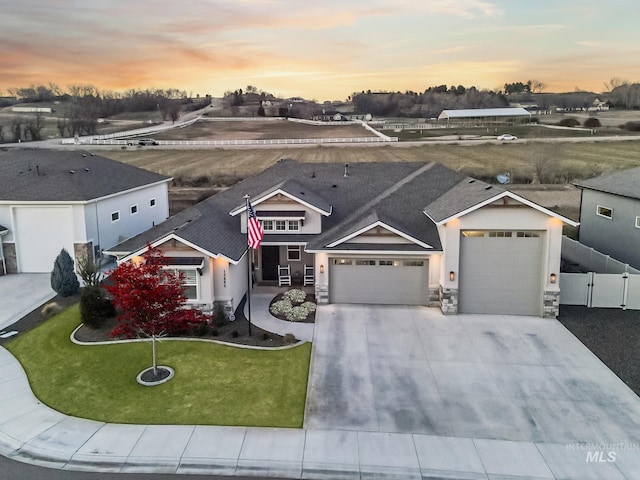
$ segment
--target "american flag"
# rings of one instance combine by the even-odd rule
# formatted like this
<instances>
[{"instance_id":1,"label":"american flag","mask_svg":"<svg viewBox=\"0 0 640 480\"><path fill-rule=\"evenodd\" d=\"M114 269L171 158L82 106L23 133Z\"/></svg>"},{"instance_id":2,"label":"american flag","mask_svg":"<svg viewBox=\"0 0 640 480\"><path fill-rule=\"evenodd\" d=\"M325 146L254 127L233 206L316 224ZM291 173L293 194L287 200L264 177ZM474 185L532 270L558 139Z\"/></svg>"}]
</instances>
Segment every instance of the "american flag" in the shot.
<instances>
[{"instance_id":1,"label":"american flag","mask_svg":"<svg viewBox=\"0 0 640 480\"><path fill-rule=\"evenodd\" d=\"M249 202L248 207L248 246L255 250L259 247L264 236L264 232L262 226L257 218L253 208Z\"/></svg>"}]
</instances>

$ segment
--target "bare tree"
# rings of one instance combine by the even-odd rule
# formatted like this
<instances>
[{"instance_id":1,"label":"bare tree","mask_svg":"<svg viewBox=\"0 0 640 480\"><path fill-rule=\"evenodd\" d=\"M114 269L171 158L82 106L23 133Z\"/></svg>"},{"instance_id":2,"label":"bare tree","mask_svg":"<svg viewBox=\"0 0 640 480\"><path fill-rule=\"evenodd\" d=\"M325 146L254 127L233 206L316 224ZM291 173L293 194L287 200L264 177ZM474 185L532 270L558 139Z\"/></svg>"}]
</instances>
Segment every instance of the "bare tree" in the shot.
<instances>
[{"instance_id":1,"label":"bare tree","mask_svg":"<svg viewBox=\"0 0 640 480\"><path fill-rule=\"evenodd\" d=\"M13 138L13 143L17 143L21 141L23 137L23 119L17 115L12 118L11 125L11 131Z\"/></svg>"},{"instance_id":2,"label":"bare tree","mask_svg":"<svg viewBox=\"0 0 640 480\"><path fill-rule=\"evenodd\" d=\"M556 180L554 172L557 160L562 157L563 152L563 148L560 144L542 143L534 143L525 153L526 159L532 172L531 184L552 183Z\"/></svg>"},{"instance_id":3,"label":"bare tree","mask_svg":"<svg viewBox=\"0 0 640 480\"><path fill-rule=\"evenodd\" d=\"M531 87L531 92L534 93L542 93L545 88L546 88L546 84L543 82L535 79L530 81Z\"/></svg>"}]
</instances>

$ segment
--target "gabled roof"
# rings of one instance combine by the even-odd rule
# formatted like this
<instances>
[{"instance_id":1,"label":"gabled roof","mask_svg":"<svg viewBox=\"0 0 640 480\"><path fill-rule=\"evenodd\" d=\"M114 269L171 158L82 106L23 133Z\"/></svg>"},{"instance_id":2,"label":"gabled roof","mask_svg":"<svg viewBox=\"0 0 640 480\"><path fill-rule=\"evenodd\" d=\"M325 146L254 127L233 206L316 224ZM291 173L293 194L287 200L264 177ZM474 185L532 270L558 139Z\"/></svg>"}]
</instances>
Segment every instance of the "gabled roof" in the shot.
<instances>
[{"instance_id":1,"label":"gabled roof","mask_svg":"<svg viewBox=\"0 0 640 480\"><path fill-rule=\"evenodd\" d=\"M640 167L627 170L621 171L574 183L577 187L589 189L636 199L640 199Z\"/></svg>"},{"instance_id":2,"label":"gabled roof","mask_svg":"<svg viewBox=\"0 0 640 480\"><path fill-rule=\"evenodd\" d=\"M491 108L469 109L443 110L437 119L450 118L466 118L489 117L499 117L522 116L529 116L532 114L525 109L517 107L513 107L509 108Z\"/></svg>"},{"instance_id":3,"label":"gabled roof","mask_svg":"<svg viewBox=\"0 0 640 480\"><path fill-rule=\"evenodd\" d=\"M286 180L260 193L250 200L251 204L254 208L261 203L279 194L286 196L324 215L331 215L331 204L324 199L295 180ZM229 214L233 216L245 211L246 206L244 203L235 207Z\"/></svg>"},{"instance_id":4,"label":"gabled roof","mask_svg":"<svg viewBox=\"0 0 640 480\"><path fill-rule=\"evenodd\" d=\"M558 219L572 226L577 226L579 223L552 211L503 188L495 185L491 185L471 178L466 178L433 202L425 207L424 212L435 224L441 225L479 209L489 204L504 198L509 198L517 202L535 209L542 213Z\"/></svg>"},{"instance_id":5,"label":"gabled roof","mask_svg":"<svg viewBox=\"0 0 640 480\"><path fill-rule=\"evenodd\" d=\"M84 202L120 193L126 191L157 183L171 181L170 177L152 172L86 152L74 150L68 151L58 151L38 149L15 149L0 154L0 201L51 202Z\"/></svg>"}]
</instances>

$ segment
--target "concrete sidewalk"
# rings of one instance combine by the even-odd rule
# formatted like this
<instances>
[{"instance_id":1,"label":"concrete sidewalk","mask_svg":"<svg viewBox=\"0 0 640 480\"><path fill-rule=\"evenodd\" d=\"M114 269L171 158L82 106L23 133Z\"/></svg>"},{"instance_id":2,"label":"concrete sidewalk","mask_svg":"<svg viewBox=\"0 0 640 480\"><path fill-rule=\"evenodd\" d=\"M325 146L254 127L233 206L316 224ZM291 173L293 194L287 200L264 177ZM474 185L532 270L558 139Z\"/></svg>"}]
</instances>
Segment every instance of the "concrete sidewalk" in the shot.
<instances>
[{"instance_id":1,"label":"concrete sidewalk","mask_svg":"<svg viewBox=\"0 0 640 480\"><path fill-rule=\"evenodd\" d=\"M640 463L638 451L629 447L617 446L615 463L588 461L589 446L550 444L409 434L355 431L196 426L153 426L110 424L71 417L57 412L42 404L33 396L22 367L5 349L0 348L0 364L3 374L0 384L0 453L10 458L56 469L93 471L276 476L294 478L377 478L410 479L433 478L496 479L500 478L565 479L606 478L610 480L638 478Z\"/></svg>"}]
</instances>

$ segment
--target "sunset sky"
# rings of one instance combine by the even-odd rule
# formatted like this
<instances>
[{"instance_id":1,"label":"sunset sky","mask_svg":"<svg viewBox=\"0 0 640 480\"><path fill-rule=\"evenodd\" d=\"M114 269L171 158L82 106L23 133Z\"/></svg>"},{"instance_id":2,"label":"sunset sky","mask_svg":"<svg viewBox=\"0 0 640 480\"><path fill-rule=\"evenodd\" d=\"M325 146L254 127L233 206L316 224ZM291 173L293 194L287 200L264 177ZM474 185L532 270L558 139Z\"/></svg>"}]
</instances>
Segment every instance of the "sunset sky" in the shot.
<instances>
[{"instance_id":1,"label":"sunset sky","mask_svg":"<svg viewBox=\"0 0 640 480\"><path fill-rule=\"evenodd\" d=\"M251 86L282 96L298 96L319 100L341 100L358 90L423 91L426 87L444 84L496 89L505 83L535 79L546 83L548 92L572 91L577 88L599 92L605 90L603 84L614 76L637 82L640 78L640 2L633 0L532 0L325 0L321 1L237 0L0 0L0 95L12 88L52 82L62 87L72 84L92 84L101 89L120 90L151 87L176 88L195 94L221 96L224 91Z\"/></svg>"}]
</instances>

